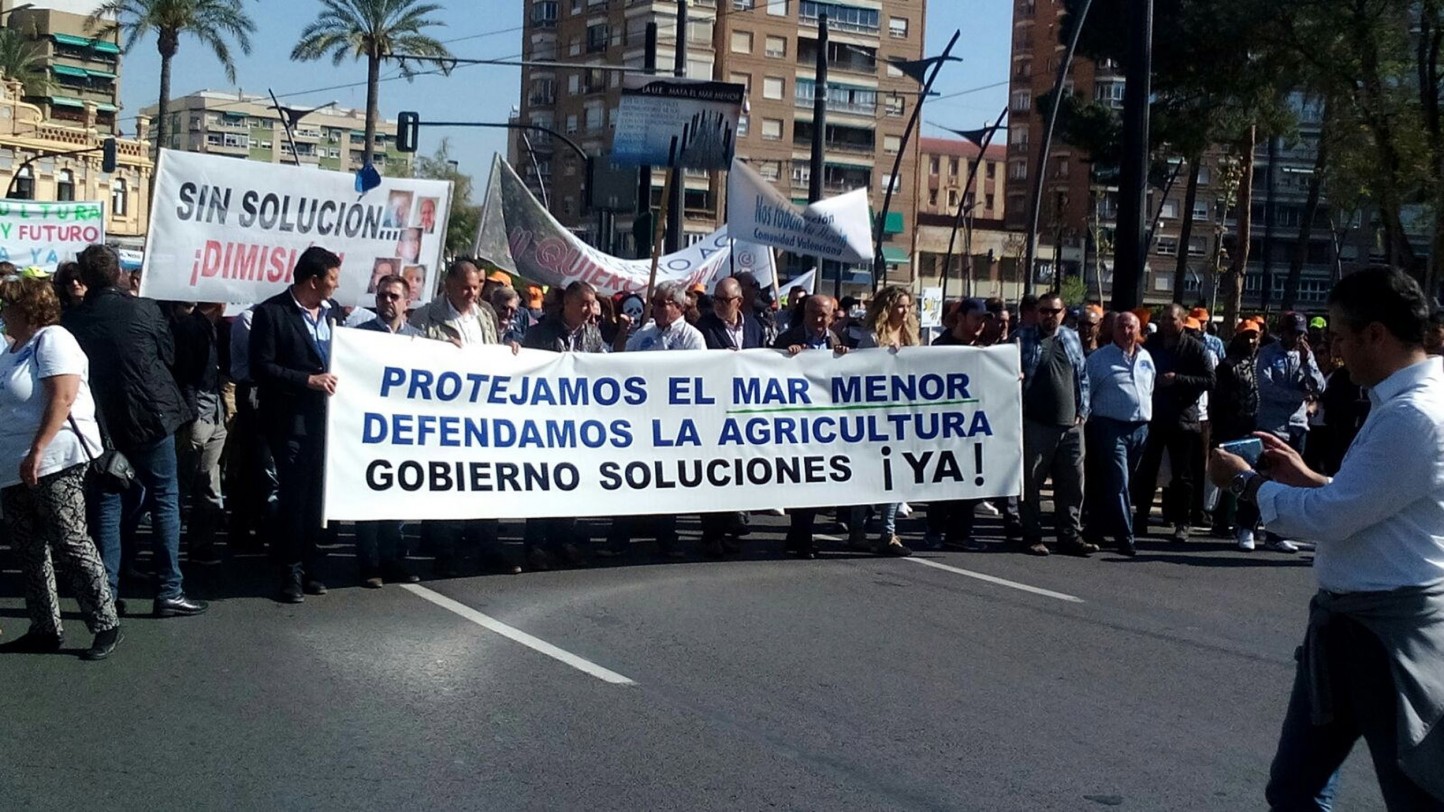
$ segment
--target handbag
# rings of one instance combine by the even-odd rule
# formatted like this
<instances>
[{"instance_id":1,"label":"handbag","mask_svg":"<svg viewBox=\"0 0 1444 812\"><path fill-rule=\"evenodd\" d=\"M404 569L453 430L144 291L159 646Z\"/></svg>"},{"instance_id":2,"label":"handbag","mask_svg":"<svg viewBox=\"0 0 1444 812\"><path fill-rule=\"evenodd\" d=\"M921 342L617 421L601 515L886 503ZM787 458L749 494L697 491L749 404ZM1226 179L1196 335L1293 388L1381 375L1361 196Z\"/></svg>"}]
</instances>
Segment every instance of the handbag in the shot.
<instances>
[{"instance_id":1,"label":"handbag","mask_svg":"<svg viewBox=\"0 0 1444 812\"><path fill-rule=\"evenodd\" d=\"M95 415L101 438L102 449L99 455L92 455L87 442L72 413L67 415L67 420L89 462L88 480L105 492L118 494L127 491L135 481L137 476L135 470L127 458L110 443L101 411L98 402L95 407ZM37 344L37 352L43 346L44 334Z\"/></svg>"},{"instance_id":2,"label":"handbag","mask_svg":"<svg viewBox=\"0 0 1444 812\"><path fill-rule=\"evenodd\" d=\"M92 455L84 436L80 431L72 414L67 418L89 462L88 479L103 492L116 494L125 492L131 487L136 478L135 470L127 458L122 453L111 446L102 428L101 432L102 446L100 455Z\"/></svg>"}]
</instances>

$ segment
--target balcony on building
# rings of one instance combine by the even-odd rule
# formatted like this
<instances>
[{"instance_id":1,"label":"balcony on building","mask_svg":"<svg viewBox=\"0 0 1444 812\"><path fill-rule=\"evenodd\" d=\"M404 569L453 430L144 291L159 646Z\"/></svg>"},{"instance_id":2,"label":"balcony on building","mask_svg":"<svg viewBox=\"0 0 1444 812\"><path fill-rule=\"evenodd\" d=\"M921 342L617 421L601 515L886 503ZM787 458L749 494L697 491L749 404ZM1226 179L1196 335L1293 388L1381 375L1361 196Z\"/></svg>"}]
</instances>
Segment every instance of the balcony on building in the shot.
<instances>
[{"instance_id":1,"label":"balcony on building","mask_svg":"<svg viewBox=\"0 0 1444 812\"><path fill-rule=\"evenodd\" d=\"M877 50L873 48L829 41L827 55L830 71L864 74L871 77L877 77ZM799 36L797 48L797 65L807 67L815 66L817 59L818 39Z\"/></svg>"},{"instance_id":2,"label":"balcony on building","mask_svg":"<svg viewBox=\"0 0 1444 812\"><path fill-rule=\"evenodd\" d=\"M851 86L828 82L826 107L829 113L848 114L875 117L877 108L877 89ZM816 83L814 79L797 78L795 82L795 107L809 109L813 108Z\"/></svg>"},{"instance_id":3,"label":"balcony on building","mask_svg":"<svg viewBox=\"0 0 1444 812\"><path fill-rule=\"evenodd\" d=\"M828 14L829 30L836 31L876 35L880 33L881 12L877 9L837 3L817 2L817 0L800 0L799 19L802 26L817 27L820 14Z\"/></svg>"},{"instance_id":4,"label":"balcony on building","mask_svg":"<svg viewBox=\"0 0 1444 812\"><path fill-rule=\"evenodd\" d=\"M843 152L871 156L876 155L875 129L868 127L857 127L838 124L827 124L824 142L826 152ZM810 147L815 128L812 121L799 119L794 122L793 133L794 147Z\"/></svg>"}]
</instances>

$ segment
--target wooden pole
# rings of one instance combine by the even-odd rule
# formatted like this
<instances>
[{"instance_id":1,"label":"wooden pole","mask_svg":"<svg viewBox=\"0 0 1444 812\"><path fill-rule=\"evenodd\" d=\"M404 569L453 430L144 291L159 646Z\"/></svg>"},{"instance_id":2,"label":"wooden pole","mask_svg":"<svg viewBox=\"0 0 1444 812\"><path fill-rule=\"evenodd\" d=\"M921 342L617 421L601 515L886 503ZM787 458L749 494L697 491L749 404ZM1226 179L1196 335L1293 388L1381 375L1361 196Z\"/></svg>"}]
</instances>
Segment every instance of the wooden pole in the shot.
<instances>
[{"instance_id":1,"label":"wooden pole","mask_svg":"<svg viewBox=\"0 0 1444 812\"><path fill-rule=\"evenodd\" d=\"M653 291L655 287L666 224L666 217L660 216L655 218L650 271L646 297L644 306L649 308ZM669 171L666 175L662 192L662 199L664 203L668 200L673 182L680 171ZM645 315L642 322L646 321Z\"/></svg>"}]
</instances>

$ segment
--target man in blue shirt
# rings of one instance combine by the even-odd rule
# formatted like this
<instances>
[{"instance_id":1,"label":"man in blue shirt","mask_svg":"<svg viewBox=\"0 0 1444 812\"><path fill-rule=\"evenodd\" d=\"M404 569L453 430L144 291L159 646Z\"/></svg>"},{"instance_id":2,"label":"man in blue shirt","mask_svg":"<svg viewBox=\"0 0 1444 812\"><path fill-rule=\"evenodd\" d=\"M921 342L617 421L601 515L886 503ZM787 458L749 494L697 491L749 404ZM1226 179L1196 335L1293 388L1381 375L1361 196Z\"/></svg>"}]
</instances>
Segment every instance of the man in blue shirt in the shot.
<instances>
[{"instance_id":1,"label":"man in blue shirt","mask_svg":"<svg viewBox=\"0 0 1444 812\"><path fill-rule=\"evenodd\" d=\"M1141 345L1141 323L1134 313L1124 312L1115 316L1113 342L1096 350L1088 359L1087 368L1091 397L1086 436L1089 456L1094 457L1098 482L1089 482L1089 535L1094 538L1112 535L1119 552L1130 557L1136 554L1130 494L1130 480L1140 461L1147 441L1149 422L1152 418L1152 396L1156 371L1150 354Z\"/></svg>"},{"instance_id":2,"label":"man in blue shirt","mask_svg":"<svg viewBox=\"0 0 1444 812\"><path fill-rule=\"evenodd\" d=\"M1309 344L1307 321L1301 313L1285 313L1280 322L1279 340L1261 348L1255 363L1259 390L1259 428L1274 434L1302 453L1308 429L1308 404L1323 391L1325 382Z\"/></svg>"}]
</instances>

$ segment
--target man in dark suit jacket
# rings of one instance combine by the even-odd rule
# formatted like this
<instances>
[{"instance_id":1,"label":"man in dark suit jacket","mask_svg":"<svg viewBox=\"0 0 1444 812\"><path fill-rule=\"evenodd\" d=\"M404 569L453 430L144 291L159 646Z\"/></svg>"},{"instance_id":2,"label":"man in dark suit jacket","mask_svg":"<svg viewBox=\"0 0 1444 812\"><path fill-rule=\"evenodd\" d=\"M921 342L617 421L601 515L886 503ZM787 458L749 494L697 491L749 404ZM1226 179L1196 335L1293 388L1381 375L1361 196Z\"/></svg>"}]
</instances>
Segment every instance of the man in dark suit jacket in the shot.
<instances>
[{"instance_id":1,"label":"man in dark suit jacket","mask_svg":"<svg viewBox=\"0 0 1444 812\"><path fill-rule=\"evenodd\" d=\"M805 350L818 349L827 349L839 354L847 353L847 348L830 329L837 302L828 295L810 295L804 304L802 318L798 319L772 343L775 349L786 349L792 357ZM803 559L815 558L817 552L813 537L817 508L789 508L790 526L786 538L786 548Z\"/></svg>"},{"instance_id":2,"label":"man in dark suit jacket","mask_svg":"<svg viewBox=\"0 0 1444 812\"><path fill-rule=\"evenodd\" d=\"M708 350L736 350L766 347L764 326L744 311L742 286L737 279L729 277L719 282L712 297L713 311L701 316L695 325L704 338ZM702 513L700 520L702 531L701 543L703 552L710 557L719 557L726 553L740 553L740 546L735 539L747 533L745 513Z\"/></svg>"},{"instance_id":3,"label":"man in dark suit jacket","mask_svg":"<svg viewBox=\"0 0 1444 812\"><path fill-rule=\"evenodd\" d=\"M260 423L271 447L279 481L278 537L272 551L281 570L280 601L288 603L303 603L305 594L320 595L327 591L318 574L317 540L321 530L323 455L327 398L335 392L336 377L328 371L332 336L341 312L331 299L339 281L340 257L315 245L301 254L294 269L292 287L255 307L250 342L250 370L258 390Z\"/></svg>"},{"instance_id":4,"label":"man in dark suit jacket","mask_svg":"<svg viewBox=\"0 0 1444 812\"><path fill-rule=\"evenodd\" d=\"M736 279L730 277L718 283L713 299L713 312L702 315L695 325L702 334L708 349L731 349L735 350L761 348L766 346L763 326L744 311L741 285Z\"/></svg>"}]
</instances>

